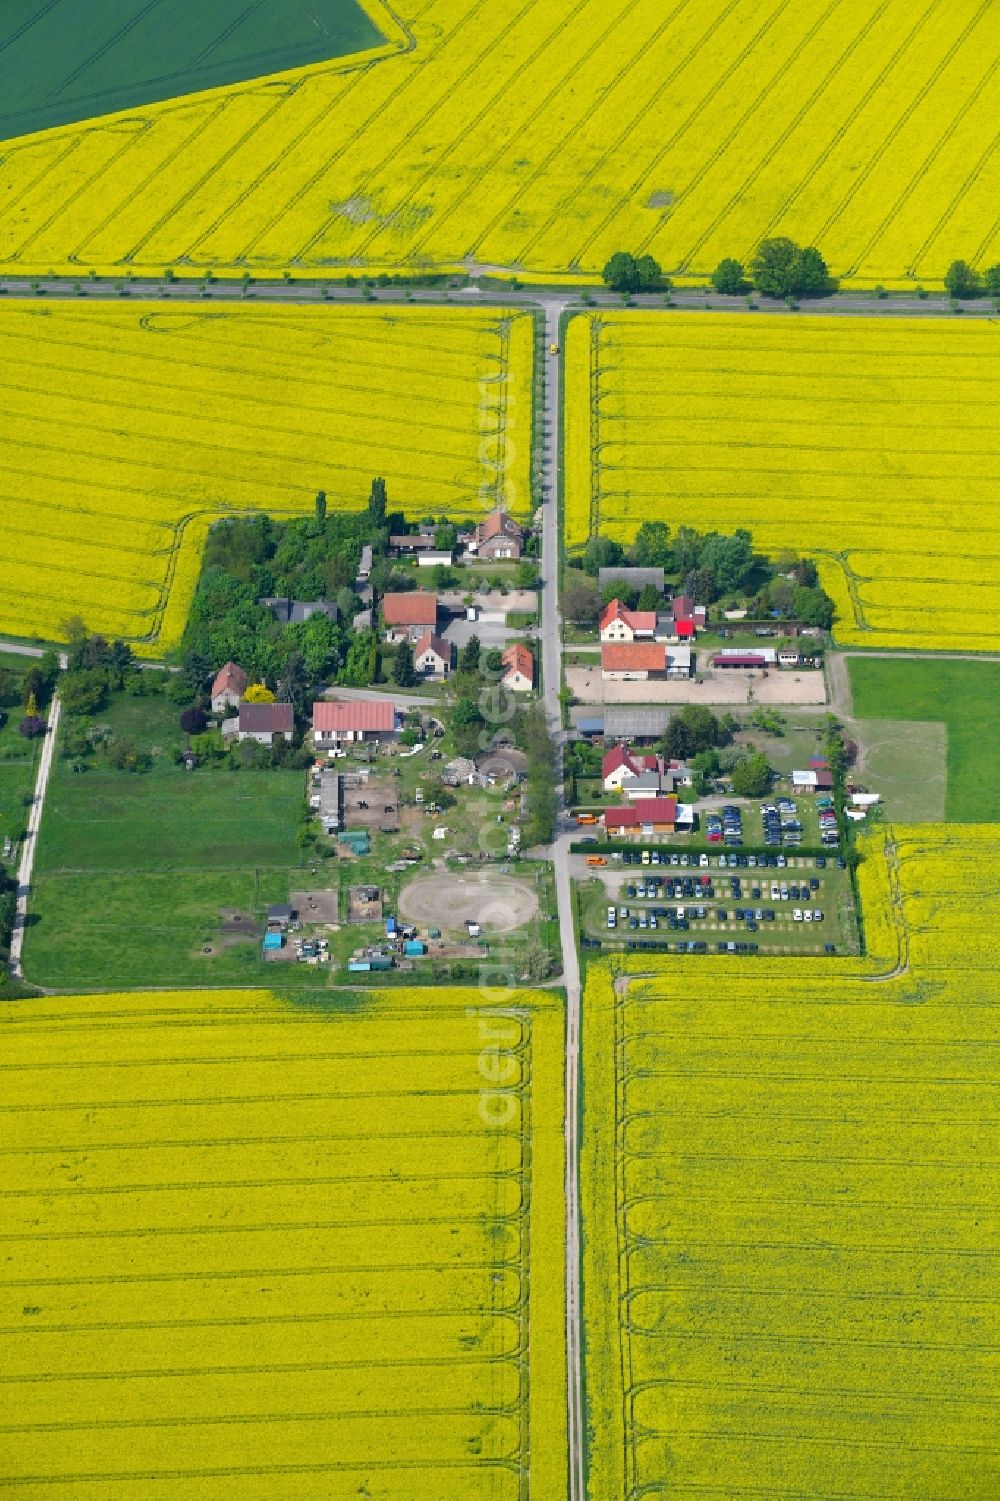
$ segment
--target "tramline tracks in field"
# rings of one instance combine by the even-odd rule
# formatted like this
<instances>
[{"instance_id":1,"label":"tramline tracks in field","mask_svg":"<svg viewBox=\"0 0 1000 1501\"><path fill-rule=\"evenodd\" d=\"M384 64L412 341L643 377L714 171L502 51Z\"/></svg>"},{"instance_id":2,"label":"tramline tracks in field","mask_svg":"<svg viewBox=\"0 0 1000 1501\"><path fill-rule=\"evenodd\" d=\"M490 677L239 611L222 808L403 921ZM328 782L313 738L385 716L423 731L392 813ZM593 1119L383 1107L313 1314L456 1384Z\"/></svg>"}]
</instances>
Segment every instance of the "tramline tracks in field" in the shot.
<instances>
[{"instance_id":1,"label":"tramline tracks in field","mask_svg":"<svg viewBox=\"0 0 1000 1501\"><path fill-rule=\"evenodd\" d=\"M137 300L134 304L7 309L0 332L0 355L11 370L7 419L0 449L11 505L27 508L40 488L47 497L31 535L45 533L62 508L82 516L104 551L59 555L58 540L46 549L49 587L44 597L28 585L32 562L9 557L0 564L0 596L33 601L28 622L21 603L3 628L56 638L60 620L78 612L105 634L128 636L160 651L180 639L198 574L199 550L213 517L266 511L281 516L305 513L322 487L335 508L360 510L374 473L385 473L394 501L413 513L444 502L453 514L476 518L499 497L514 511L526 510L530 496L530 446L520 438L530 413L534 315L514 310L324 307L287 309L267 304L208 310L196 304L155 307ZM401 437L415 422L425 437L415 446ZM65 461L67 433L74 444L74 465ZM67 533L85 531L83 521L69 523ZM50 407L39 407L37 398L44 390Z\"/></svg>"},{"instance_id":2,"label":"tramline tracks in field","mask_svg":"<svg viewBox=\"0 0 1000 1501\"><path fill-rule=\"evenodd\" d=\"M561 1123L558 1095L561 1013L554 1000L503 995L517 1077L502 1089L518 1107L503 1123L483 1116L478 992L370 992L367 1014L297 1011L295 1001L259 998L246 1007L220 994L218 1016L204 993L200 1013L178 997L150 996L147 1018L130 998L78 998L93 1020L82 1029L71 1007L61 1022L51 998L37 1003L38 1021L5 1029L6 1056L25 1066L2 1111L26 1150L6 1150L5 1283L23 1299L29 1285L45 1290L46 1316L28 1343L18 1322L0 1328L5 1376L4 1483L44 1482L51 1492L116 1476L148 1484L209 1473L231 1478L307 1470L356 1489L397 1471L392 1495L419 1500L455 1480L469 1501L521 1501L565 1491L565 1441L561 1426L559 1202ZM85 1182L70 1183L48 1120L85 1110L79 1078L97 1081L118 1061L123 1088L103 1094L98 1115L116 1123L80 1165ZM224 1062L259 1087L217 1096L199 1064ZM305 1069L329 1079L331 1045L355 1088L295 1091ZM196 1130L200 1121L221 1122L236 1107L242 1116L240 1137ZM260 1048L261 1027L280 1039L283 1023L295 1028L292 1049ZM37 1192L47 1195L46 1224L20 1224ZM196 1129L150 1137L149 1114ZM302 1111L318 1111L327 1129L297 1130ZM102 1010L129 1017L125 1030L101 1026ZM301 1113L275 1136L275 1109ZM157 1009L166 1002L168 1027L157 1036ZM459 1139L465 1174L451 1170ZM95 1226L86 1205L106 1200ZM120 1121L131 1110L135 1125L124 1138ZM434 1093L446 1073L456 1091ZM316 1172L328 1155L338 1172Z\"/></svg>"},{"instance_id":3,"label":"tramline tracks in field","mask_svg":"<svg viewBox=\"0 0 1000 1501\"><path fill-rule=\"evenodd\" d=\"M819 560L822 581L837 605L836 637L841 644L945 647L960 633L965 646L989 651L995 639L991 618L1000 587L989 570L990 543L978 568L969 569L968 537L981 537L1000 469L993 408L1000 407L1000 348L991 325L934 325L914 320L892 326L814 316L779 325L718 314L603 313L580 315L591 336L566 340L575 381L588 358L592 414L588 435L574 427L573 443L588 442L592 471L589 491L577 477L568 500L567 533L576 547L600 526L626 541L650 514L706 530L747 526L762 551L803 547ZM948 588L969 583L962 631L940 624ZM946 374L953 399L947 402L929 376ZM570 453L567 472L582 477L583 457ZM962 407L958 392L975 396L974 413Z\"/></svg>"}]
</instances>

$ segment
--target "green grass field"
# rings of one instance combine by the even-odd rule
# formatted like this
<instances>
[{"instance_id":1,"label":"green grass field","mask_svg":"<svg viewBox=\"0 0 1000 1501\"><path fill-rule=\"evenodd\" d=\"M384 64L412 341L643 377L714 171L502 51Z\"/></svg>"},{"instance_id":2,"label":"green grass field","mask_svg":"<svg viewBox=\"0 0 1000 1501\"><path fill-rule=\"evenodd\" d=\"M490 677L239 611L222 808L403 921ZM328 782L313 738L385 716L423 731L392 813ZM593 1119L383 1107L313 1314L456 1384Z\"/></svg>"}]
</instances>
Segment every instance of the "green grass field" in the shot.
<instances>
[{"instance_id":1,"label":"green grass field","mask_svg":"<svg viewBox=\"0 0 1000 1501\"><path fill-rule=\"evenodd\" d=\"M85 0L6 0L0 22L0 55L4 85L0 113L0 140L326 60L378 45L385 40L356 0L270 0L248 5L245 0L215 0L211 5L192 0Z\"/></svg>"},{"instance_id":2,"label":"green grass field","mask_svg":"<svg viewBox=\"0 0 1000 1501\"><path fill-rule=\"evenodd\" d=\"M304 788L302 771L257 771L202 768L192 774L171 764L169 749L179 734L176 708L161 698L121 698L98 718L120 734L133 736L159 748L152 771L140 775L117 772L97 757L89 770L77 774L60 754L54 762L38 849L30 923L25 946L25 972L37 984L69 989L123 985L266 983L275 968L262 962L259 939L265 907L312 881L294 836ZM219 931L223 909L244 914L249 938ZM296 965L296 982L315 983L318 972Z\"/></svg>"},{"instance_id":3,"label":"green grass field","mask_svg":"<svg viewBox=\"0 0 1000 1501\"><path fill-rule=\"evenodd\" d=\"M947 734L947 784L943 817L952 822L1000 822L1000 764L996 752L1000 723L1000 665L974 662L903 660L853 657L849 661L854 716L860 720L938 722L945 726ZM933 783L938 769L935 764L913 765L906 744L901 742L896 758L884 740L884 725L873 731L877 757L864 779L878 791L877 770L889 777L888 796L892 795L892 776L923 776Z\"/></svg>"}]
</instances>

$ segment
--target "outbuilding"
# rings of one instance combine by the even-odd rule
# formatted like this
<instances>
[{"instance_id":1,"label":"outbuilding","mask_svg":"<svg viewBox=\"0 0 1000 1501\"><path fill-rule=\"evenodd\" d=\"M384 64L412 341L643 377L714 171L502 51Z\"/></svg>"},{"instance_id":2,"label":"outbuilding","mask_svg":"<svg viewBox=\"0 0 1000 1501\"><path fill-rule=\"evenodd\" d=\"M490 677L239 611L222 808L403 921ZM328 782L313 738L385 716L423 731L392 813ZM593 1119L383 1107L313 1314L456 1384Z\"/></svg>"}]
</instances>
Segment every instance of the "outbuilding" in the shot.
<instances>
[{"instance_id":1,"label":"outbuilding","mask_svg":"<svg viewBox=\"0 0 1000 1501\"><path fill-rule=\"evenodd\" d=\"M294 711L291 703L271 703L243 702L240 706L237 731L239 741L254 740L265 746L271 746L279 739L291 742L294 730Z\"/></svg>"},{"instance_id":2,"label":"outbuilding","mask_svg":"<svg viewBox=\"0 0 1000 1501\"><path fill-rule=\"evenodd\" d=\"M673 834L676 828L677 814L677 800L671 796L638 801L619 808L605 810L603 818L608 838L648 839L652 837Z\"/></svg>"}]
</instances>

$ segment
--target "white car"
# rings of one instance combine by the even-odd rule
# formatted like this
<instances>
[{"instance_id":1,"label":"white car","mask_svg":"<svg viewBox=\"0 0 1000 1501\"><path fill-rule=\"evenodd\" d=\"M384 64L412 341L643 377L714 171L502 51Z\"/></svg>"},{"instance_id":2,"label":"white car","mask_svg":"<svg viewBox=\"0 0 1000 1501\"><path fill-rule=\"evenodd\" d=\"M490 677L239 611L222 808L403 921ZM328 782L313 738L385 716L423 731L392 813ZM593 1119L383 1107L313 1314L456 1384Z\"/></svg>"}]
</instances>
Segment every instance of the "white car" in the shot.
<instances>
[{"instance_id":1,"label":"white car","mask_svg":"<svg viewBox=\"0 0 1000 1501\"><path fill-rule=\"evenodd\" d=\"M803 913L801 909L795 908L792 914L794 922L803 922Z\"/></svg>"},{"instance_id":2,"label":"white car","mask_svg":"<svg viewBox=\"0 0 1000 1501\"><path fill-rule=\"evenodd\" d=\"M699 865L701 868L705 868L709 866L709 858L706 853L702 853L699 858Z\"/></svg>"},{"instance_id":3,"label":"white car","mask_svg":"<svg viewBox=\"0 0 1000 1501\"><path fill-rule=\"evenodd\" d=\"M803 918L805 922L813 922L813 913L811 909L803 909Z\"/></svg>"}]
</instances>

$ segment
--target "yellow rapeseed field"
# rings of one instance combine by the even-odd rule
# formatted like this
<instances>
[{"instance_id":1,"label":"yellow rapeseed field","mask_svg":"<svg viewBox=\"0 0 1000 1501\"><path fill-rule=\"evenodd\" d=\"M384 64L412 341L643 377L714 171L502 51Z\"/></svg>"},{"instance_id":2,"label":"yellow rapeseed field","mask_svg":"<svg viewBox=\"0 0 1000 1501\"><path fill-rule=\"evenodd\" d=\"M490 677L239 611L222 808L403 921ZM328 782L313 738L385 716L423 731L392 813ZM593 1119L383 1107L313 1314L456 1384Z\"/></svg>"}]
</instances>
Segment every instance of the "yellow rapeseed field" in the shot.
<instances>
[{"instance_id":1,"label":"yellow rapeseed field","mask_svg":"<svg viewBox=\"0 0 1000 1501\"><path fill-rule=\"evenodd\" d=\"M858 285L936 280L958 254L985 265L1000 259L1000 154L995 125L1000 112L1000 8L982 0L799 0L508 0L401 0L384 26L389 48L17 139L0 156L0 267L13 271L197 268L320 271L350 264L392 268L477 264L593 278L612 251L625 247L652 253L675 277L701 279L724 254L745 258L763 235L780 231L823 248L834 272Z\"/></svg>"},{"instance_id":2,"label":"yellow rapeseed field","mask_svg":"<svg viewBox=\"0 0 1000 1501\"><path fill-rule=\"evenodd\" d=\"M209 309L196 303L11 305L0 310L0 373L5 411L0 429L0 511L8 544L0 552L0 632L59 640L64 619L79 613L93 630L138 641L145 655L159 654L179 640L198 573L203 539L212 520L225 511L264 509L276 515L307 511L322 488L331 507L363 507L374 475L385 475L391 505L412 514L477 516L499 503L524 514L530 503L533 319L493 310L252 305Z\"/></svg>"},{"instance_id":3,"label":"yellow rapeseed field","mask_svg":"<svg viewBox=\"0 0 1000 1501\"><path fill-rule=\"evenodd\" d=\"M579 547L596 526L625 540L650 516L706 530L746 527L764 552L792 548L816 556L824 585L838 604L837 638L841 643L878 647L996 650L1000 642L1000 336L994 323L708 313L621 313L575 318L567 341L568 387L583 403L588 370L593 369L595 415L588 430L576 415L567 423L566 541Z\"/></svg>"},{"instance_id":4,"label":"yellow rapeseed field","mask_svg":"<svg viewBox=\"0 0 1000 1501\"><path fill-rule=\"evenodd\" d=\"M536 1501L566 1494L560 1004L537 993L504 994L501 1011L475 990L400 990L390 993L294 1001L247 992L106 995L8 1003L0 1017L2 1195L0 1487L10 1497L78 1501Z\"/></svg>"},{"instance_id":5,"label":"yellow rapeseed field","mask_svg":"<svg viewBox=\"0 0 1000 1501\"><path fill-rule=\"evenodd\" d=\"M743 962L635 956L627 996L615 991L609 966L591 968L586 995L584 1204L592 1493L610 1501L640 1496L697 1496L705 1501L878 1496L886 1501L993 1501L1000 1491L1000 1443L994 1409L1000 1304L995 1261L1000 1219L1000 1154L995 1103L1000 1078L996 1026L1000 997L1000 834L995 827L921 826L867 840L861 876L869 954L865 959Z\"/></svg>"}]
</instances>

